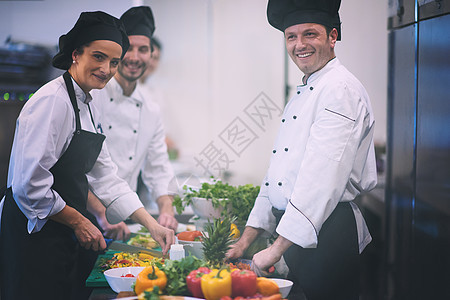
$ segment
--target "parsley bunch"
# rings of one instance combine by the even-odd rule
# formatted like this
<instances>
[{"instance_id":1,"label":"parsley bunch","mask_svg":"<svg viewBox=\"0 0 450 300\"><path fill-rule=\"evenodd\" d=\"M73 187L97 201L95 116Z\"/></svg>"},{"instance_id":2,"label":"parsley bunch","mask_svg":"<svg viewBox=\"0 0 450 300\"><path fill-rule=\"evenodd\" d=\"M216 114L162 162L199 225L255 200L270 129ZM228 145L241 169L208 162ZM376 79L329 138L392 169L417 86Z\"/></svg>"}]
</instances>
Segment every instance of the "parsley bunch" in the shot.
<instances>
[{"instance_id":1,"label":"parsley bunch","mask_svg":"<svg viewBox=\"0 0 450 300\"><path fill-rule=\"evenodd\" d=\"M259 192L260 187L249 184L235 187L223 182L219 180L214 180L213 183L204 182L198 191L186 186L183 187L184 191L184 199L177 195L174 199L173 204L180 215L183 212L185 207L191 204L194 197L208 199L211 201L214 208L224 208L222 211L222 216L230 216L236 218L236 225L240 226L244 226L252 209Z\"/></svg>"}]
</instances>

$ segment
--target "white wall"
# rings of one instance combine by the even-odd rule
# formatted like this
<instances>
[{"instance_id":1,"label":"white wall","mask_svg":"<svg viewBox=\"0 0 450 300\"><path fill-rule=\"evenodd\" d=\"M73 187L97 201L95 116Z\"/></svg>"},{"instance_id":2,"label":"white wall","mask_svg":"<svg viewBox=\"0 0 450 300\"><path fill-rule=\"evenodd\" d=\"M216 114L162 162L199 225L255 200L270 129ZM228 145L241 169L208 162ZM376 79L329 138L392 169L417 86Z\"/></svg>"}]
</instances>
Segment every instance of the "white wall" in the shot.
<instances>
[{"instance_id":1,"label":"white wall","mask_svg":"<svg viewBox=\"0 0 450 300\"><path fill-rule=\"evenodd\" d=\"M340 14L341 20L342 40L338 42L335 51L337 56L340 60L362 83L365 87L370 97L376 121L375 133L374 134L375 143L383 145L386 141L387 89L388 41L387 19L388 17L388 1L372 0L343 0L341 4ZM289 61L289 83L292 88L299 84L303 75L298 69L292 61ZM291 88L291 94L295 90Z\"/></svg>"},{"instance_id":2,"label":"white wall","mask_svg":"<svg viewBox=\"0 0 450 300\"><path fill-rule=\"evenodd\" d=\"M266 1L258 0L143 0L139 1L81 0L75 1L45 0L41 1L0 1L0 43L10 34L13 39L37 43L55 45L59 36L70 29L82 11L102 10L118 17L133 4L146 4L151 6L155 15L156 27L155 35L162 41L163 47L162 61L159 70L151 79L164 90L167 112L170 124L170 134L181 149L181 162L176 167L180 170L193 168L198 172L194 158L201 159L203 152L211 142L231 161L227 169L232 175L229 181L240 184L249 183L259 184L267 167L273 142L278 126L277 116L265 117L263 126L259 126L244 112L247 106L263 98L275 107L282 108L284 101L284 45L282 33L269 26L266 17ZM387 57L387 37L386 24L387 4L378 0L344 0L341 8L343 41L338 44L337 53L342 62L362 81L371 96L377 120L376 138L380 143L385 141ZM244 124L254 139L238 155L233 151L223 139L237 117ZM297 85L302 75L290 66L290 82Z\"/></svg>"}]
</instances>

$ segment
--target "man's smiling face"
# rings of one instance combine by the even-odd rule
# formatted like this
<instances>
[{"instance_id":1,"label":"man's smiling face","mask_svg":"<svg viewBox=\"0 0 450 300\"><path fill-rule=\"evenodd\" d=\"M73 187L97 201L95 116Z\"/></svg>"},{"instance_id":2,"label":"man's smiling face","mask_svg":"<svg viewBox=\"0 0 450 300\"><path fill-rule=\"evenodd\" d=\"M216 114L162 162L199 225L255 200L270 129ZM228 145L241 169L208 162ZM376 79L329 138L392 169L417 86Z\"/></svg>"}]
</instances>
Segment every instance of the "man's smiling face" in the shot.
<instances>
[{"instance_id":1,"label":"man's smiling face","mask_svg":"<svg viewBox=\"0 0 450 300\"><path fill-rule=\"evenodd\" d=\"M328 61L335 57L334 48L337 37L337 30L333 28L328 36L324 25L313 23L305 23L291 26L285 30L285 35L286 47L289 55L293 61L304 74L308 77L313 73L325 66Z\"/></svg>"}]
</instances>

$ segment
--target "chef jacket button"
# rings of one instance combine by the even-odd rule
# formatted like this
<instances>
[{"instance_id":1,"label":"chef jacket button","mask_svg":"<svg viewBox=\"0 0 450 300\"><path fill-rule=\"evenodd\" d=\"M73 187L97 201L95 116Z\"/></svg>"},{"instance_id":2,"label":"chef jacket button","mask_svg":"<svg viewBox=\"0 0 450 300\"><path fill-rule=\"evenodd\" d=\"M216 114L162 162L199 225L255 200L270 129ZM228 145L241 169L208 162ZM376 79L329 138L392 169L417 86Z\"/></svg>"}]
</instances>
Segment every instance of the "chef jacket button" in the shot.
<instances>
[{"instance_id":1,"label":"chef jacket button","mask_svg":"<svg viewBox=\"0 0 450 300\"><path fill-rule=\"evenodd\" d=\"M315 88L311 86L310 89L311 91Z\"/></svg>"},{"instance_id":2,"label":"chef jacket button","mask_svg":"<svg viewBox=\"0 0 450 300\"><path fill-rule=\"evenodd\" d=\"M271 151L275 154L276 152L276 150Z\"/></svg>"},{"instance_id":3,"label":"chef jacket button","mask_svg":"<svg viewBox=\"0 0 450 300\"><path fill-rule=\"evenodd\" d=\"M288 148L284 148L284 149L287 153L288 149Z\"/></svg>"},{"instance_id":4,"label":"chef jacket button","mask_svg":"<svg viewBox=\"0 0 450 300\"><path fill-rule=\"evenodd\" d=\"M137 130L133 130L134 133L137 133Z\"/></svg>"},{"instance_id":5,"label":"chef jacket button","mask_svg":"<svg viewBox=\"0 0 450 300\"><path fill-rule=\"evenodd\" d=\"M113 102L113 98L110 98L110 101Z\"/></svg>"},{"instance_id":6,"label":"chef jacket button","mask_svg":"<svg viewBox=\"0 0 450 300\"><path fill-rule=\"evenodd\" d=\"M136 105L136 107L139 107L140 106L138 102Z\"/></svg>"},{"instance_id":7,"label":"chef jacket button","mask_svg":"<svg viewBox=\"0 0 450 300\"><path fill-rule=\"evenodd\" d=\"M132 157L130 155L129 160L132 160Z\"/></svg>"},{"instance_id":8,"label":"chef jacket button","mask_svg":"<svg viewBox=\"0 0 450 300\"><path fill-rule=\"evenodd\" d=\"M278 185L281 186L282 186L282 182L278 182Z\"/></svg>"},{"instance_id":9,"label":"chef jacket button","mask_svg":"<svg viewBox=\"0 0 450 300\"><path fill-rule=\"evenodd\" d=\"M294 114L293 119L297 119L297 116L295 115Z\"/></svg>"},{"instance_id":10,"label":"chef jacket button","mask_svg":"<svg viewBox=\"0 0 450 300\"><path fill-rule=\"evenodd\" d=\"M300 94L300 91L297 91L297 94Z\"/></svg>"},{"instance_id":11,"label":"chef jacket button","mask_svg":"<svg viewBox=\"0 0 450 300\"><path fill-rule=\"evenodd\" d=\"M284 123L285 121L285 119L280 120Z\"/></svg>"},{"instance_id":12,"label":"chef jacket button","mask_svg":"<svg viewBox=\"0 0 450 300\"><path fill-rule=\"evenodd\" d=\"M109 128L110 129L113 127L110 125Z\"/></svg>"},{"instance_id":13,"label":"chef jacket button","mask_svg":"<svg viewBox=\"0 0 450 300\"><path fill-rule=\"evenodd\" d=\"M267 182L266 181L265 186L269 186L269 182Z\"/></svg>"}]
</instances>

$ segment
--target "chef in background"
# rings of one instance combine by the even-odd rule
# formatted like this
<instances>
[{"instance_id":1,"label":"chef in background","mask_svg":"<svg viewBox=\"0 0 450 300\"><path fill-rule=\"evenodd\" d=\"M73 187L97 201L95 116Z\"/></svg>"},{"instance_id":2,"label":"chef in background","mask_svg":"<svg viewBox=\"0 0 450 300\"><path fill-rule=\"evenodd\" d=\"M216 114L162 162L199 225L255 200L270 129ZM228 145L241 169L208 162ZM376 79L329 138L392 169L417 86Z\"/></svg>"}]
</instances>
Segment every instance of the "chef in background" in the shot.
<instances>
[{"instance_id":1,"label":"chef in background","mask_svg":"<svg viewBox=\"0 0 450 300\"><path fill-rule=\"evenodd\" d=\"M354 300L359 299L359 255L371 240L367 227L359 210L353 201L361 192L371 190L376 185L376 170L373 140L374 120L369 97L361 83L341 64L334 51L336 44L341 38L339 11L340 0L319 1L315 0L269 0L267 11L268 20L271 25L284 33L287 50L291 58L304 75L295 95L286 106L280 123L280 127L273 149L269 167L241 238L227 253L228 258L238 258L259 234L275 232L279 235L271 246L253 256L252 268L259 274L263 274L283 256L289 268L288 278L295 282L289 299L301 299L302 291L308 300L319 299L337 299Z\"/></svg>"},{"instance_id":2,"label":"chef in background","mask_svg":"<svg viewBox=\"0 0 450 300\"><path fill-rule=\"evenodd\" d=\"M118 165L118 175L129 183L131 188L136 191L138 177L140 173L143 182L152 193L157 202L159 210L158 223L165 227L176 230L178 223L174 216L173 199L168 190L169 183L173 178L174 174L168 156L162 119L158 105L149 96L139 80L145 71L151 55L151 38L155 28L153 15L149 6L141 6L129 8L121 17L126 29L130 42L130 46L123 59L119 64L118 71L108 84L104 90L99 91L99 106L102 116L102 124L106 137L106 143L112 159ZM104 215L104 210L94 193L89 193L89 204L99 223L105 231L103 235L116 239L126 239L130 232L124 223L112 227L107 221Z\"/></svg>"},{"instance_id":3,"label":"chef in background","mask_svg":"<svg viewBox=\"0 0 450 300\"><path fill-rule=\"evenodd\" d=\"M25 104L17 120L9 167L6 194L1 203L0 252L0 280L1 300L30 299L87 299L91 291L85 287L85 281L93 267L98 251L106 248L106 243L99 229L90 221L91 216L86 209L87 196L89 187L101 200L106 209L106 215L111 223L117 223L129 217L147 228L155 240L159 242L165 253L174 241L174 232L158 224L143 207L138 197L116 173L117 168L110 157L103 142L105 138L98 120L98 114L91 93L92 89L102 89L115 73L121 59L130 45L122 21L103 12L83 12L73 28L59 39L59 52L53 59L53 66L67 71L63 75L41 87Z\"/></svg>"}]
</instances>

